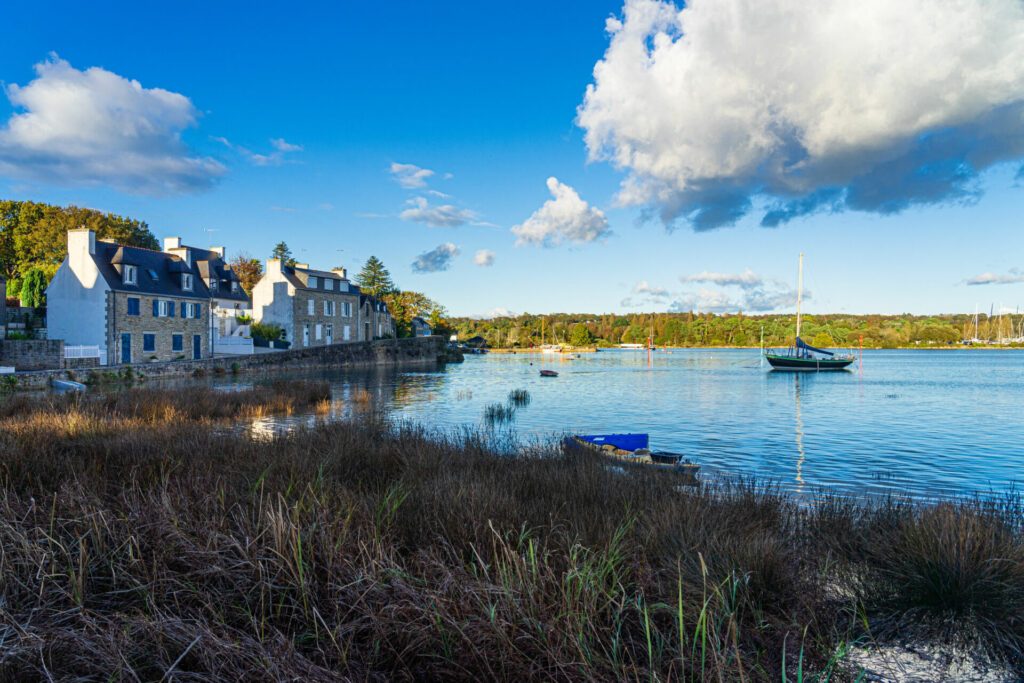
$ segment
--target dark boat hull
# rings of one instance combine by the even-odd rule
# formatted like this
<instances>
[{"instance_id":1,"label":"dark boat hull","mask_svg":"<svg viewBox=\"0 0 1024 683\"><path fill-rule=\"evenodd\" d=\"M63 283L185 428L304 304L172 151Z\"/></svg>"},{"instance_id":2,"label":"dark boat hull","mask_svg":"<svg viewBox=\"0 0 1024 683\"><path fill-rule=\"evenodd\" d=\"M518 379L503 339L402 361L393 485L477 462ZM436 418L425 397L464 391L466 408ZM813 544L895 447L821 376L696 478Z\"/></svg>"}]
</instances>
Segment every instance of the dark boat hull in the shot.
<instances>
[{"instance_id":1,"label":"dark boat hull","mask_svg":"<svg viewBox=\"0 0 1024 683\"><path fill-rule=\"evenodd\" d=\"M805 358L793 356L766 354L765 358L774 370L789 371L831 371L844 370L854 362L854 358L829 358L825 359L813 358Z\"/></svg>"}]
</instances>

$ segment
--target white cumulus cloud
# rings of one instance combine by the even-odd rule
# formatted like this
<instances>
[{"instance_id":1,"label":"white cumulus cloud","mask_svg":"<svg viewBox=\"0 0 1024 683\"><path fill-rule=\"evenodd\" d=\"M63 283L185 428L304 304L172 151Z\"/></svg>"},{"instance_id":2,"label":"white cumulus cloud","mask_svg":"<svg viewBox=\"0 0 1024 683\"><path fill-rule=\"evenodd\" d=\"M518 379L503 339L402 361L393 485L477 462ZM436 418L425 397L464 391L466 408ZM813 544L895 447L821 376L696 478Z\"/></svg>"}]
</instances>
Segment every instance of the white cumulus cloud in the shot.
<instances>
[{"instance_id":1,"label":"white cumulus cloud","mask_svg":"<svg viewBox=\"0 0 1024 683\"><path fill-rule=\"evenodd\" d=\"M485 267L489 267L493 265L495 260L495 252L487 249L481 249L476 252L474 256L474 263L478 266Z\"/></svg>"},{"instance_id":2,"label":"white cumulus cloud","mask_svg":"<svg viewBox=\"0 0 1024 683\"><path fill-rule=\"evenodd\" d=\"M434 249L419 255L412 264L413 271L419 273L432 273L447 270L450 266L453 259L459 255L460 251L456 245L452 243L444 243Z\"/></svg>"},{"instance_id":3,"label":"white cumulus cloud","mask_svg":"<svg viewBox=\"0 0 1024 683\"><path fill-rule=\"evenodd\" d=\"M573 188L560 182L552 176L545 181L553 198L547 201L524 222L511 228L517 239L517 245L534 244L546 246L556 246L564 242L579 243L588 243L606 237L611 234L610 226L603 212L591 206L581 198Z\"/></svg>"},{"instance_id":4,"label":"white cumulus cloud","mask_svg":"<svg viewBox=\"0 0 1024 683\"><path fill-rule=\"evenodd\" d=\"M390 172L394 180L402 187L408 189L415 189L427 187L427 179L434 175L434 171L411 164L393 162L390 166Z\"/></svg>"},{"instance_id":5,"label":"white cumulus cloud","mask_svg":"<svg viewBox=\"0 0 1024 683\"><path fill-rule=\"evenodd\" d=\"M978 173L998 163L1024 159L1024 7L1020 0L821 0L810 4L799 0L694 0L682 8L656 0L626 0L622 18L608 19L609 45L577 114L591 158L608 161L629 172L617 199L657 211L666 225L682 218L701 231L735 223L763 198L769 204L761 224L771 227L812 211L850 209L890 214L916 204L976 197Z\"/></svg>"},{"instance_id":6,"label":"white cumulus cloud","mask_svg":"<svg viewBox=\"0 0 1024 683\"><path fill-rule=\"evenodd\" d=\"M0 175L71 185L106 185L130 193L163 194L198 191L210 188L227 169L214 159L193 154L181 140L182 131L196 125L199 113L187 96L163 89L143 87L140 83L98 67L79 70L53 54L48 60L35 65L36 78L25 85L8 85L5 91L15 111L0 131Z\"/></svg>"},{"instance_id":7,"label":"white cumulus cloud","mask_svg":"<svg viewBox=\"0 0 1024 683\"><path fill-rule=\"evenodd\" d=\"M479 224L479 215L470 210L461 208L451 204L431 205L425 197L416 197L408 201L409 207L400 212L399 217L403 220L424 223L433 227L456 227L469 223Z\"/></svg>"}]
</instances>

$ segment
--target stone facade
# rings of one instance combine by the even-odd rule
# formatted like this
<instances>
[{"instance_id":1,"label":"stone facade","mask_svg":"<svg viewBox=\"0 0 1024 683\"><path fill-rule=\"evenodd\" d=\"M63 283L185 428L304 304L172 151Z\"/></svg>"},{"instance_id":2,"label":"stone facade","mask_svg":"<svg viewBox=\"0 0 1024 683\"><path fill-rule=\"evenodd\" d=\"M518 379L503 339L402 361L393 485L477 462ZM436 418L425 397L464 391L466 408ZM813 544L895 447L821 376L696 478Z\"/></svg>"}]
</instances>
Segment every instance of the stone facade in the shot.
<instances>
[{"instance_id":1,"label":"stone facade","mask_svg":"<svg viewBox=\"0 0 1024 683\"><path fill-rule=\"evenodd\" d=\"M19 371L59 369L64 367L64 344L62 340L5 340L0 341L0 365L12 366Z\"/></svg>"},{"instance_id":2,"label":"stone facade","mask_svg":"<svg viewBox=\"0 0 1024 683\"><path fill-rule=\"evenodd\" d=\"M107 344L109 365L123 364L123 335L130 335L130 363L142 363L160 361L194 359L194 338L199 337L200 359L209 356L209 340L208 329L209 299L164 296L136 295L119 291L110 291L108 295L107 315L108 325L108 335ZM153 300L173 303L173 315L153 317ZM182 308L185 303L199 307L199 317L182 317ZM128 315L129 299L139 300L139 315ZM146 348L147 335L152 335L153 346L151 350ZM175 335L180 335L180 348L175 348Z\"/></svg>"},{"instance_id":3,"label":"stone facade","mask_svg":"<svg viewBox=\"0 0 1024 683\"><path fill-rule=\"evenodd\" d=\"M359 299L358 294L309 290L298 290L293 298L293 318L295 322L295 339L291 340L294 348L303 348L358 341L358 315ZM312 301L312 314L310 314L310 301Z\"/></svg>"},{"instance_id":4,"label":"stone facade","mask_svg":"<svg viewBox=\"0 0 1024 683\"><path fill-rule=\"evenodd\" d=\"M6 282L4 278L0 276L0 340L5 339L6 325Z\"/></svg>"}]
</instances>

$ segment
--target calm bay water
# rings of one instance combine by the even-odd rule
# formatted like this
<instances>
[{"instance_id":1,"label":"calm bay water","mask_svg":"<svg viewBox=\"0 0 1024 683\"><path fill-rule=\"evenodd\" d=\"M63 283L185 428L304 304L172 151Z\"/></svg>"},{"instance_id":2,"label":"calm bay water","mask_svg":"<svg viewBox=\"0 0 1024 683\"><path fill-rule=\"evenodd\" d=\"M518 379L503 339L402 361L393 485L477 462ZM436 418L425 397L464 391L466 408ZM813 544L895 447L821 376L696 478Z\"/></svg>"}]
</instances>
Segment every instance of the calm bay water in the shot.
<instances>
[{"instance_id":1,"label":"calm bay water","mask_svg":"<svg viewBox=\"0 0 1024 683\"><path fill-rule=\"evenodd\" d=\"M439 371L385 371L327 374L338 402L334 415L345 416L355 391L367 390L395 417L435 427L482 427L484 406L506 401L509 390L525 387L532 396L531 404L518 410L510 429L520 438L555 437L568 433L649 432L654 449L680 452L702 465L709 474L755 476L807 493L826 486L854 493L901 491L920 496L999 493L1015 489L1024 476L1024 419L1024 351L865 351L863 371L831 373L778 373L761 366L757 350L658 350L649 364L646 352L612 350L569 361L535 355L492 355L472 357ZM255 428L277 430L312 419L309 415L263 420ZM559 378L539 378L540 367L558 370Z\"/></svg>"}]
</instances>

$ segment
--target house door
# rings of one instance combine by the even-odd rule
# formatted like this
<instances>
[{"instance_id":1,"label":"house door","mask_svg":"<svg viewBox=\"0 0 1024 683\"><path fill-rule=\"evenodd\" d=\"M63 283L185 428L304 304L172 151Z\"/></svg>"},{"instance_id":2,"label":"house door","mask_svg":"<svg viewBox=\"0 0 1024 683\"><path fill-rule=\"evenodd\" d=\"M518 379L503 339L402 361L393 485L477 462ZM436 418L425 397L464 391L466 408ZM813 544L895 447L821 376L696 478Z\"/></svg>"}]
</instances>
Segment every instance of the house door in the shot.
<instances>
[{"instance_id":1,"label":"house door","mask_svg":"<svg viewBox=\"0 0 1024 683\"><path fill-rule=\"evenodd\" d=\"M308 324L305 324L303 330L303 346L308 346L310 339L310 329Z\"/></svg>"},{"instance_id":2,"label":"house door","mask_svg":"<svg viewBox=\"0 0 1024 683\"><path fill-rule=\"evenodd\" d=\"M333 324L326 324L326 344L329 345L333 344Z\"/></svg>"},{"instance_id":3,"label":"house door","mask_svg":"<svg viewBox=\"0 0 1024 683\"><path fill-rule=\"evenodd\" d=\"M372 340L371 333L371 326L369 322L365 322L364 325L364 341L368 341Z\"/></svg>"},{"instance_id":4,"label":"house door","mask_svg":"<svg viewBox=\"0 0 1024 683\"><path fill-rule=\"evenodd\" d=\"M201 335L193 335L193 359L198 360L202 358L201 339Z\"/></svg>"},{"instance_id":5,"label":"house door","mask_svg":"<svg viewBox=\"0 0 1024 683\"><path fill-rule=\"evenodd\" d=\"M121 333L121 364L131 364L131 333Z\"/></svg>"}]
</instances>

